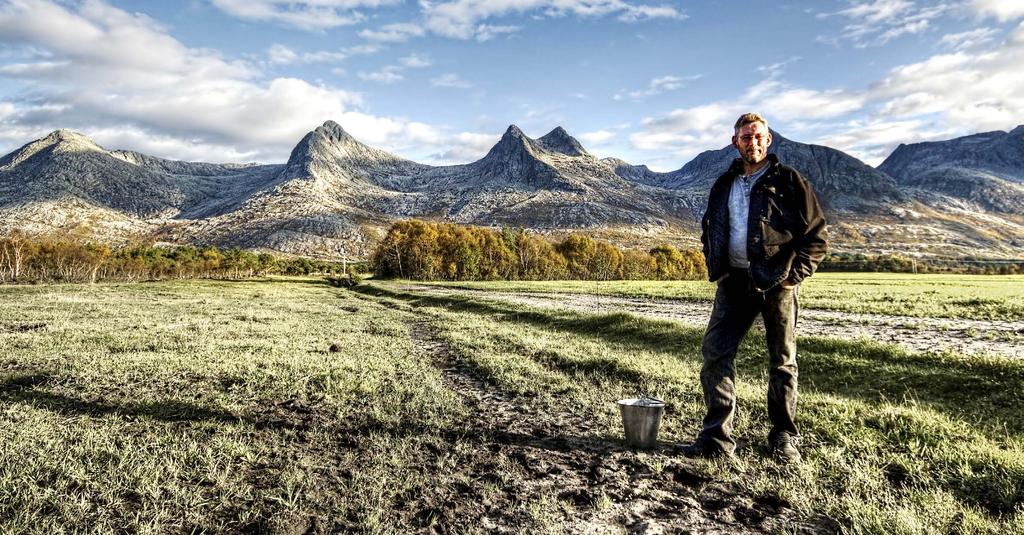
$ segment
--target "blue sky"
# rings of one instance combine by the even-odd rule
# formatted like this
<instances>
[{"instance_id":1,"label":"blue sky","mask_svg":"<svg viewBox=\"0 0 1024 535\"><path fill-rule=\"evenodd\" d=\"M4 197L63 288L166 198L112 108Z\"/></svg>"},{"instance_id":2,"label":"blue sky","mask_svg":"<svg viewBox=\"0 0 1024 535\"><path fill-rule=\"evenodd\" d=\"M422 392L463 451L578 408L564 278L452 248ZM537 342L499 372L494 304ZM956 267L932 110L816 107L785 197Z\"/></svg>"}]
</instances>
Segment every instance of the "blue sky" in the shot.
<instances>
[{"instance_id":1,"label":"blue sky","mask_svg":"<svg viewBox=\"0 0 1024 535\"><path fill-rule=\"evenodd\" d=\"M536 137L562 125L598 157L614 156L661 170L677 169L701 151L726 146L735 117L746 111L761 111L777 131L794 140L838 147L875 166L901 142L943 139L979 131L1008 130L1024 122L1024 4L1018 0L925 1L921 0L746 1L596 0L308 0L194 0L185 2L0 0L0 152L6 153L59 127L82 131L107 148L132 149L163 157L192 160L283 162L303 134L332 118L361 140L423 163L465 163L483 156L511 123Z\"/></svg>"}]
</instances>

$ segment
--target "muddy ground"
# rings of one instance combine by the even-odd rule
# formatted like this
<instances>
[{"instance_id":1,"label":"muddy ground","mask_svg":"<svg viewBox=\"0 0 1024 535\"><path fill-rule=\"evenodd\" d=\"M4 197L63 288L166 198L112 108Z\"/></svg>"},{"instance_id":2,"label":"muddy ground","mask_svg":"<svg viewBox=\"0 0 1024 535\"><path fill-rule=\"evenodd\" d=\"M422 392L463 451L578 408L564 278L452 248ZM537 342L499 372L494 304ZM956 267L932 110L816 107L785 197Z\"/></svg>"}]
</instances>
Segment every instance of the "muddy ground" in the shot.
<instances>
[{"instance_id":1,"label":"muddy ground","mask_svg":"<svg viewBox=\"0 0 1024 535\"><path fill-rule=\"evenodd\" d=\"M799 311L798 335L831 337L845 339L868 339L878 342L895 344L915 352L953 352L967 355L988 354L1024 359L1024 321L979 320L911 317L852 313L805 309ZM675 300L634 298L580 294L511 293L449 288L417 285L403 289L437 295L474 297L538 307L597 313L626 312L646 317L673 320L700 327L706 326L712 304Z\"/></svg>"},{"instance_id":2,"label":"muddy ground","mask_svg":"<svg viewBox=\"0 0 1024 535\"><path fill-rule=\"evenodd\" d=\"M410 335L442 371L446 384L463 398L470 413L466 437L476 442L474 452L447 478L461 483L444 485L410 503L409 523L434 533L478 531L490 533L521 533L538 524L529 507L542 496L554 497L565 504L538 523L556 533L630 533L643 534L682 533L705 534L790 533L836 533L839 526L827 518L803 518L778 499L750 496L730 484L705 477L699 462L670 453L671 445L663 443L659 449L643 452L626 448L619 439L599 435L593 420L569 413L551 414L531 405L530 400L510 397L477 377L473 371L452 358L449 349L427 323L410 323Z\"/></svg>"}]
</instances>

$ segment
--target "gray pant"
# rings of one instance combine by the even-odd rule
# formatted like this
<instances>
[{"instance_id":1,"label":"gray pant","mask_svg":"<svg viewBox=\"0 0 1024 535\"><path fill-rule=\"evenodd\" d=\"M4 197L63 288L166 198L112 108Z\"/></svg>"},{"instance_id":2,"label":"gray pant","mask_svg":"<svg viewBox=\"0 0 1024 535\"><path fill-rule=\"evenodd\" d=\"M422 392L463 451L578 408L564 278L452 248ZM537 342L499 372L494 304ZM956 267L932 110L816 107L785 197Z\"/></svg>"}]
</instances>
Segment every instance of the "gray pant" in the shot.
<instances>
[{"instance_id":1,"label":"gray pant","mask_svg":"<svg viewBox=\"0 0 1024 535\"><path fill-rule=\"evenodd\" d=\"M735 449L736 441L731 437L736 407L734 361L739 346L759 313L763 317L769 358L768 413L772 426L768 440L784 432L796 437L798 433L795 422L798 369L796 359L795 327L798 309L797 298L798 288L787 289L777 286L765 292L760 292L753 287L745 270L731 270L729 276L719 283L711 316L702 344L703 365L701 372L701 380L707 413L697 441L709 447L717 447L729 452Z\"/></svg>"}]
</instances>

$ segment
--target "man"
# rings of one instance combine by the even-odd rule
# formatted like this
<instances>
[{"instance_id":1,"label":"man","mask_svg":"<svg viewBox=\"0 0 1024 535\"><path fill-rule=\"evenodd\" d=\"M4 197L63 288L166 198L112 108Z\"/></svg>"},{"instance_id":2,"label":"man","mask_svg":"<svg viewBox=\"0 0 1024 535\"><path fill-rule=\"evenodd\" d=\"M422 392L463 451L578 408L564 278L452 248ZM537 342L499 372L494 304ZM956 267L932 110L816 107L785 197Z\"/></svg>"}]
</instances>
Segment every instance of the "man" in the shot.
<instances>
[{"instance_id":1,"label":"man","mask_svg":"<svg viewBox=\"0 0 1024 535\"><path fill-rule=\"evenodd\" d=\"M759 313L764 319L769 360L768 411L771 427L768 439L772 453L783 462L798 462L801 457L795 441L799 435L795 420L798 374L796 356L795 324L797 319L797 295L801 281L812 274L826 253L826 224L817 199L809 183L796 170L781 164L775 154L767 154L773 138L764 117L748 112L736 121L732 141L740 156L712 186L702 224L702 243L710 280L718 283L713 309L702 345L703 363L701 381L707 413L696 442L677 447L686 456L713 457L732 454L736 446L732 433L736 407L734 361L739 345Z\"/></svg>"}]
</instances>

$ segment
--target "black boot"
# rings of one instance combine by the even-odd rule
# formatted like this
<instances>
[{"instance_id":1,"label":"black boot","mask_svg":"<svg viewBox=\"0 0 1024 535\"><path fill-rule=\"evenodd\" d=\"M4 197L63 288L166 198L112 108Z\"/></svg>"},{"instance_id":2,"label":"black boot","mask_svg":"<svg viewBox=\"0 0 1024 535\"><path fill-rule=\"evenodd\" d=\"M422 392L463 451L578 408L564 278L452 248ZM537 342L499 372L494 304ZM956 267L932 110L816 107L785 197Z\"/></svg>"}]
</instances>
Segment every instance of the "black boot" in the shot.
<instances>
[{"instance_id":1,"label":"black boot","mask_svg":"<svg viewBox=\"0 0 1024 535\"><path fill-rule=\"evenodd\" d=\"M786 464L793 463L799 463L802 457L796 445L799 439L785 432L780 432L769 440L769 444L773 457Z\"/></svg>"}]
</instances>

